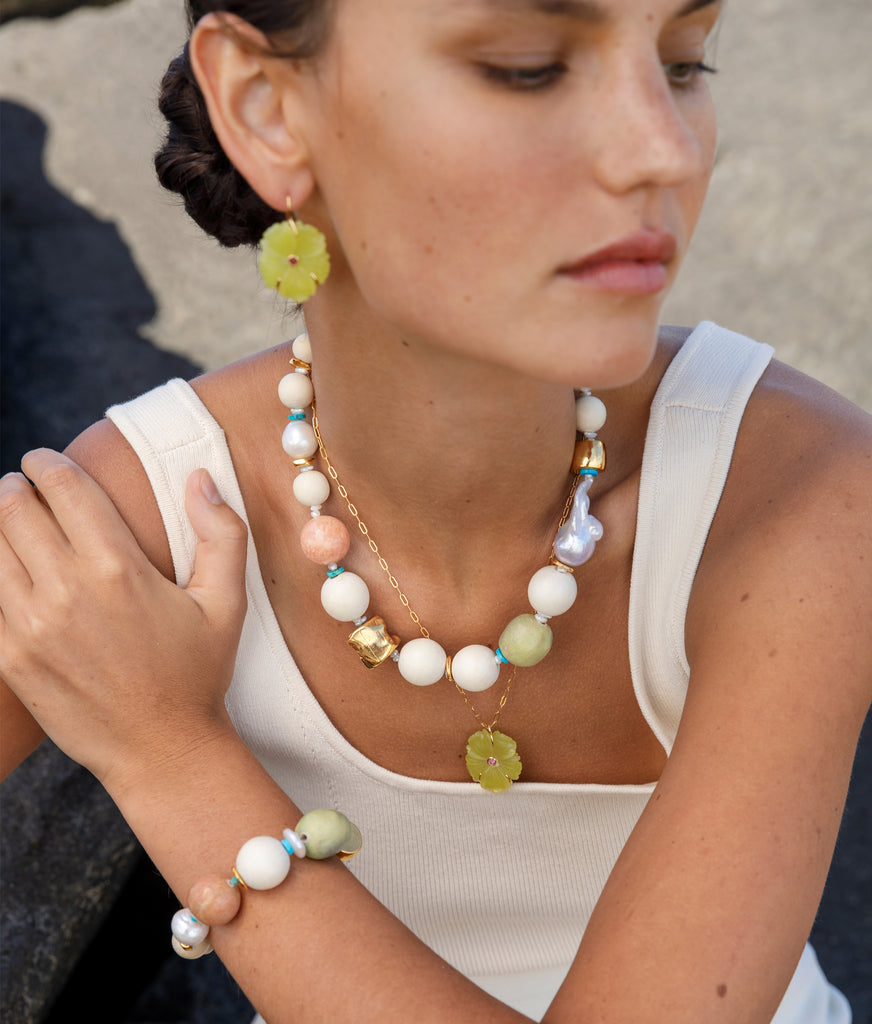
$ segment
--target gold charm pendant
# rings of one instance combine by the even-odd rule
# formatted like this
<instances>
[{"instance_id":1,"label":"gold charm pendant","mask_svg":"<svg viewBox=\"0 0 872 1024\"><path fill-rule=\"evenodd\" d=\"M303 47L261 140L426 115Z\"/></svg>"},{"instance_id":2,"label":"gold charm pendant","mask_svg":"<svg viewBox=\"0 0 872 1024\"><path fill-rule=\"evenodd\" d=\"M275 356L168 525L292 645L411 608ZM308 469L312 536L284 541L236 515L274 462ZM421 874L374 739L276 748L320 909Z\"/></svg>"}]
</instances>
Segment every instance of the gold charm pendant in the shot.
<instances>
[{"instance_id":1,"label":"gold charm pendant","mask_svg":"<svg viewBox=\"0 0 872 1024\"><path fill-rule=\"evenodd\" d=\"M521 774L522 765L515 741L503 732L481 729L469 737L467 745L466 764L472 778L489 792L498 793L508 790Z\"/></svg>"}]
</instances>

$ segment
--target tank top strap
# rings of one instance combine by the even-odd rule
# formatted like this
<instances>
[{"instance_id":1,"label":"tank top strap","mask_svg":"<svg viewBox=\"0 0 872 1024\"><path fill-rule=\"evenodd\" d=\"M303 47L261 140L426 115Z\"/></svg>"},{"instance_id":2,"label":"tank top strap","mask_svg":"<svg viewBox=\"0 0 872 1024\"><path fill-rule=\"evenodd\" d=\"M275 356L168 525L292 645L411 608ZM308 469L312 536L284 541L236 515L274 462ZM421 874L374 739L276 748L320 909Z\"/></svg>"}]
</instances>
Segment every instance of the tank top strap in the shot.
<instances>
[{"instance_id":1,"label":"tank top strap","mask_svg":"<svg viewBox=\"0 0 872 1024\"><path fill-rule=\"evenodd\" d=\"M188 476L196 469L207 468L225 500L247 524L244 506L223 431L188 383L180 379L174 379L126 403L112 406L105 415L119 429L142 463L156 498L168 538L177 584L186 586L192 574L197 538L185 512L185 487Z\"/></svg>"},{"instance_id":2,"label":"tank top strap","mask_svg":"<svg viewBox=\"0 0 872 1024\"><path fill-rule=\"evenodd\" d=\"M640 708L667 754L672 748L684 704L689 676L684 637L686 612L694 577L727 477L738 431L747 402L773 354L773 348L705 321L692 332L667 369L652 403L643 456L630 595L629 648L631 669Z\"/></svg>"}]
</instances>

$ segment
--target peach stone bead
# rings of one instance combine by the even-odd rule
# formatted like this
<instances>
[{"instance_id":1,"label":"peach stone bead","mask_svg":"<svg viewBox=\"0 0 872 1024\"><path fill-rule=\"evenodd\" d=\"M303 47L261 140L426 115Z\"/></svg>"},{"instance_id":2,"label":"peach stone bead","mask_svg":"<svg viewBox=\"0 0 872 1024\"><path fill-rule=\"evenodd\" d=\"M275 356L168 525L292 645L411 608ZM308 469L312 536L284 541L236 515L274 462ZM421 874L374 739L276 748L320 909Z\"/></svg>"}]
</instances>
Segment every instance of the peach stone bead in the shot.
<instances>
[{"instance_id":1,"label":"peach stone bead","mask_svg":"<svg viewBox=\"0 0 872 1024\"><path fill-rule=\"evenodd\" d=\"M189 892L187 904L194 917L199 921L211 927L225 924L232 920L239 911L241 896L238 887L230 885L225 877L218 875L211 875L203 878L194 883Z\"/></svg>"},{"instance_id":2,"label":"peach stone bead","mask_svg":"<svg viewBox=\"0 0 872 1024\"><path fill-rule=\"evenodd\" d=\"M303 528L300 537L301 548L307 557L318 564L327 565L340 562L348 552L350 545L350 535L344 523L332 516L319 516L309 520Z\"/></svg>"}]
</instances>

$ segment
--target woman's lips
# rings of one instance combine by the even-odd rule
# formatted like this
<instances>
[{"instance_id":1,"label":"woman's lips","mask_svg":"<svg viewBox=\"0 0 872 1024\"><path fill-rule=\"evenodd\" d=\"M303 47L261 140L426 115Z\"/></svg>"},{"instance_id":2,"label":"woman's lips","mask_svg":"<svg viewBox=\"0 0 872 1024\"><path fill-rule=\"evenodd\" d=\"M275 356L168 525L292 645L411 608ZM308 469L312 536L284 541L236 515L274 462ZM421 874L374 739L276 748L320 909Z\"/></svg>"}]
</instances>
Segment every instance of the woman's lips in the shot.
<instances>
[{"instance_id":1,"label":"woman's lips","mask_svg":"<svg viewBox=\"0 0 872 1024\"><path fill-rule=\"evenodd\" d=\"M575 281L601 290L640 295L657 293L666 286L668 279L667 263L675 256L677 244L674 236L667 232L640 231L600 250L574 264L559 268L558 273Z\"/></svg>"}]
</instances>

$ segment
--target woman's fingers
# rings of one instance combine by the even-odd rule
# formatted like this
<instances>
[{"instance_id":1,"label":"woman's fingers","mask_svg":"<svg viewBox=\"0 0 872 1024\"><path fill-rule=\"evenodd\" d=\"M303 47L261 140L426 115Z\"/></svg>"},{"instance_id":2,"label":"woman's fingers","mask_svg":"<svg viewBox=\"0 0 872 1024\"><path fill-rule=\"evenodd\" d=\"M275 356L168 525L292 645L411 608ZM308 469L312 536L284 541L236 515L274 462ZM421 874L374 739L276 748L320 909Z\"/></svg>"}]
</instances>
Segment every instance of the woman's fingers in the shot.
<instances>
[{"instance_id":1,"label":"woman's fingers","mask_svg":"<svg viewBox=\"0 0 872 1024\"><path fill-rule=\"evenodd\" d=\"M186 511L199 539L192 576L186 590L204 609L208 617L217 625L222 623L229 625L240 619L245 607L244 577L247 542L247 530L244 523L223 500L208 472L203 469L193 472L186 483Z\"/></svg>"},{"instance_id":2,"label":"woman's fingers","mask_svg":"<svg viewBox=\"0 0 872 1024\"><path fill-rule=\"evenodd\" d=\"M144 558L137 543L112 502L99 485L73 461L64 455L49 449L37 449L25 455L22 461L22 468L37 490L62 536L77 555L89 558L123 552L124 556L142 562ZM47 530L49 525L43 521L41 528ZM29 511L27 518L37 520ZM32 556L37 557L39 552L31 551Z\"/></svg>"},{"instance_id":3,"label":"woman's fingers","mask_svg":"<svg viewBox=\"0 0 872 1024\"><path fill-rule=\"evenodd\" d=\"M51 571L63 553L69 553L69 545L52 514L41 502L26 477L19 473L10 473L0 479L0 607L5 608L17 596L30 593L35 577Z\"/></svg>"}]
</instances>

